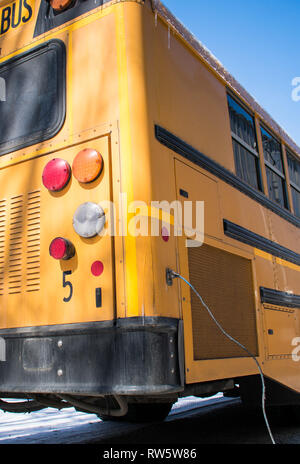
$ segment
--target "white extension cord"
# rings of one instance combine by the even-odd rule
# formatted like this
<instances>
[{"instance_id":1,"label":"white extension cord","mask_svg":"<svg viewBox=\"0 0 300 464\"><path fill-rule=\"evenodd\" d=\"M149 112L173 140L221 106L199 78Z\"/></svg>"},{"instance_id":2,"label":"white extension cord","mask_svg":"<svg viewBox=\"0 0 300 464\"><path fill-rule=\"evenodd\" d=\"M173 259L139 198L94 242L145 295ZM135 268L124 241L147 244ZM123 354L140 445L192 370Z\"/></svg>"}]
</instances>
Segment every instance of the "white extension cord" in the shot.
<instances>
[{"instance_id":1,"label":"white extension cord","mask_svg":"<svg viewBox=\"0 0 300 464\"><path fill-rule=\"evenodd\" d=\"M214 322L222 333L230 340L236 344L246 352L255 362L258 368L261 380L262 386L262 410L265 422L272 444L276 444L272 433L270 427L266 413L265 406L265 385L264 376L260 365L255 356L243 345L224 330L224 329L214 316L210 309L206 304L201 296L193 286L192 284L179 274L169 268L167 271L169 278L173 279L174 278L179 278L187 284L193 291L200 300L202 304L207 311L209 315Z\"/></svg>"}]
</instances>

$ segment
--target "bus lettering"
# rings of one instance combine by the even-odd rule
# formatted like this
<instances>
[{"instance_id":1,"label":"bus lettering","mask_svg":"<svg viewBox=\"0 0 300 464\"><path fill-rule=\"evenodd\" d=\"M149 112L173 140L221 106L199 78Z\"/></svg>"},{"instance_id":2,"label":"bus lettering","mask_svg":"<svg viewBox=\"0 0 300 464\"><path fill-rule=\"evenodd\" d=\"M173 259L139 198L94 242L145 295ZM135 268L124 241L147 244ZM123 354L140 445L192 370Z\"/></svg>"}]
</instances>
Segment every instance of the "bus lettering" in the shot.
<instances>
[{"instance_id":1,"label":"bus lettering","mask_svg":"<svg viewBox=\"0 0 300 464\"><path fill-rule=\"evenodd\" d=\"M27 11L27 15L29 16L25 17L27 16L24 16L22 18L23 23L25 23L29 21L31 19L32 15L32 8L26 0L23 0L24 7Z\"/></svg>"},{"instance_id":2,"label":"bus lettering","mask_svg":"<svg viewBox=\"0 0 300 464\"><path fill-rule=\"evenodd\" d=\"M27 23L33 16L33 6L32 8L33 0L17 0L11 4L0 9L0 35L7 33L11 29L16 29L20 25Z\"/></svg>"},{"instance_id":3,"label":"bus lettering","mask_svg":"<svg viewBox=\"0 0 300 464\"><path fill-rule=\"evenodd\" d=\"M15 2L12 6L12 20L11 22L12 28L15 28L19 26L21 20L22 10L22 3L20 0L19 4L18 13L16 14L17 6L17 5ZM16 22L16 16L18 18Z\"/></svg>"},{"instance_id":4,"label":"bus lettering","mask_svg":"<svg viewBox=\"0 0 300 464\"><path fill-rule=\"evenodd\" d=\"M1 29L0 33L1 35L5 33L9 30L10 26L11 7L9 6L2 10L1 21Z\"/></svg>"}]
</instances>

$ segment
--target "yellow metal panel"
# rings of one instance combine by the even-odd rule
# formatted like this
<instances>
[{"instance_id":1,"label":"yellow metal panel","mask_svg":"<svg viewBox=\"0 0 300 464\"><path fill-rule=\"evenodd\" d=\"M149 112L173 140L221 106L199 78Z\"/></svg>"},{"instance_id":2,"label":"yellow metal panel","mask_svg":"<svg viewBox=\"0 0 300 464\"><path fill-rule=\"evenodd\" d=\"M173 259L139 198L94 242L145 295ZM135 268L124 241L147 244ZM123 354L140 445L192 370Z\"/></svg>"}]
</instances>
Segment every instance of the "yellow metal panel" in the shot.
<instances>
[{"instance_id":1,"label":"yellow metal panel","mask_svg":"<svg viewBox=\"0 0 300 464\"><path fill-rule=\"evenodd\" d=\"M194 348L196 344L195 336L198 336L193 329L192 306L193 299L189 287L185 284L181 282L181 290L183 314L185 339L186 373L186 382L189 383L200 381L208 381L214 379L227 378L238 375L249 375L256 372L254 361L248 358L226 358L226 363L222 360L218 359L202 360L195 360L194 353ZM220 252L225 251L232 254L233 258L239 259L239 257L248 259L252 266L251 260L253 256L242 249L232 247L220 241L221 231L221 226L220 221L221 213L219 205L219 191L217 182L212 179L176 160L176 173L177 193L180 187L189 192L189 199L197 199L205 201L206 209L208 213L205 229L205 244L213 247ZM179 237L179 251L180 273L191 281L192 277L188 259L188 253L185 241L185 237ZM214 340L209 340L212 346L221 340L223 336L218 333ZM213 289L214 285L219 285L214 280L212 275L210 281ZM200 282L196 289L201 293ZM249 285L254 285L254 275L253 277ZM210 336L213 336L214 331L210 330ZM215 308L211 307L212 312L215 313ZM216 213L214 222L213 212ZM210 320L209 327L212 328ZM236 281L234 285L239 285ZM198 252L201 253L201 247Z\"/></svg>"},{"instance_id":2,"label":"yellow metal panel","mask_svg":"<svg viewBox=\"0 0 300 464\"><path fill-rule=\"evenodd\" d=\"M295 310L284 310L279 308L275 310L269 309L264 309L265 329L265 335L267 343L267 356L276 356L287 355L291 357L293 346L292 341L296 336L296 325Z\"/></svg>"},{"instance_id":3,"label":"yellow metal panel","mask_svg":"<svg viewBox=\"0 0 300 464\"><path fill-rule=\"evenodd\" d=\"M227 99L224 85L218 81L194 53L185 43L170 31L167 26L159 17L156 23L151 9L145 7L145 54L147 58L147 74L149 78L149 110L153 115L153 119L196 148L232 171L234 171L234 165L230 132L229 116L224 109L227 105Z\"/></svg>"},{"instance_id":4,"label":"yellow metal panel","mask_svg":"<svg viewBox=\"0 0 300 464\"><path fill-rule=\"evenodd\" d=\"M1 301L0 324L1 328L69 323L105 320L111 320L114 316L114 295L112 238L108 236L83 239L78 236L73 229L72 222L73 214L78 206L87 201L99 203L110 198L110 150L109 135L72 147L58 154L71 165L74 158L81 149L89 147L96 149L102 154L105 167L99 179L90 184L79 184L74 177L62 192L51 193L42 186L42 173L45 165L53 156L40 157L22 165L22 179L19 175L19 165L11 167L8 176L5 169L0 172L1 192L1 200L6 202L6 217L0 235L4 236L5 246L1 267L3 282ZM57 261L50 257L48 250L52 239L59 236L67 238L74 244L76 251L75 257L67 261ZM99 278L91 275L91 264L100 259L104 265L104 272ZM70 294L68 284L63 288L63 271L72 271L64 278L73 284L73 296L69 302L63 302ZM102 308L96 308L95 291L97 287L102 287ZM18 254L19 249L22 254L18 262ZM15 282L11 277L14 268ZM111 220L107 213L107 224ZM19 176L19 182L14 181Z\"/></svg>"},{"instance_id":5,"label":"yellow metal panel","mask_svg":"<svg viewBox=\"0 0 300 464\"><path fill-rule=\"evenodd\" d=\"M211 178L206 174L201 173L197 170L190 167L183 163L176 160L175 162L176 168L176 176L177 192L182 189L188 192L188 197L187 201L193 201L193 224L196 224L195 219L196 201L204 201L204 225L205 235L207 235L220 238L222 233L221 216L218 185L217 181ZM180 196L178 198L181 200L184 206L184 198Z\"/></svg>"},{"instance_id":6,"label":"yellow metal panel","mask_svg":"<svg viewBox=\"0 0 300 464\"><path fill-rule=\"evenodd\" d=\"M134 199L133 188L132 165L132 138L130 123L130 112L128 92L128 82L127 57L126 50L127 44L124 19L124 7L121 3L116 10L116 26L117 46L118 68L119 101L120 105L120 139L122 154L122 160L127 159L122 164L122 176L124 184L122 187L127 194L127 200L130 204ZM126 317L133 317L139 315L138 298L137 273L136 260L136 238L128 234L125 238L125 252L126 274ZM126 230L128 226L127 222L128 218L126 213Z\"/></svg>"},{"instance_id":7,"label":"yellow metal panel","mask_svg":"<svg viewBox=\"0 0 300 464\"><path fill-rule=\"evenodd\" d=\"M70 88L70 92L72 107L72 132L76 134L95 127L101 124L118 120L118 102L116 92L118 66L117 68L116 45L115 22L114 15L110 14L100 18L96 19L91 23L83 24L72 32L72 69L69 69L68 84L72 78L72 88ZM102 45L109 42L109 47Z\"/></svg>"}]
</instances>

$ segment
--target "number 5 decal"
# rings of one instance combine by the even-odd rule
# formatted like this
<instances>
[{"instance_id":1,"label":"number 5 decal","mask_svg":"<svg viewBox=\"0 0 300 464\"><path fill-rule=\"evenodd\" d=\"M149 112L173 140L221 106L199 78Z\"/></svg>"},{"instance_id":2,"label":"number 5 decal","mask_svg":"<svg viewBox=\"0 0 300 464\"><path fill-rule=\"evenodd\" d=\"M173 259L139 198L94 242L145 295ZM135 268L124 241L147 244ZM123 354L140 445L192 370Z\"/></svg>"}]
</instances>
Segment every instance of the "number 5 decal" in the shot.
<instances>
[{"instance_id":1,"label":"number 5 decal","mask_svg":"<svg viewBox=\"0 0 300 464\"><path fill-rule=\"evenodd\" d=\"M64 302L68 302L71 300L73 293L73 286L71 282L67 280L66 281L66 276L72 274L72 271L63 271L63 287L69 287L69 295L68 297L64 297L63 300Z\"/></svg>"}]
</instances>

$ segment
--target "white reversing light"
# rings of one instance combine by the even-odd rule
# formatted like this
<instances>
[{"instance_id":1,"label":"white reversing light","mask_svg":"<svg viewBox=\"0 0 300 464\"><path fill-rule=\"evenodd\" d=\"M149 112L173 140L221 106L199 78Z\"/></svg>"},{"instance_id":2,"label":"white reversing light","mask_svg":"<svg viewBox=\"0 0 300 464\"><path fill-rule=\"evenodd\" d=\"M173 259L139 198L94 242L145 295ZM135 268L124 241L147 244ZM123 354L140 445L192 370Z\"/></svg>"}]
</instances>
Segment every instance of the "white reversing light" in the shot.
<instances>
[{"instance_id":1,"label":"white reversing light","mask_svg":"<svg viewBox=\"0 0 300 464\"><path fill-rule=\"evenodd\" d=\"M86 202L79 206L75 212L73 218L73 225L74 229L79 236L86 238L90 238L100 234L104 227L106 219L105 214L103 208L99 205L95 203L91 202Z\"/></svg>"}]
</instances>

